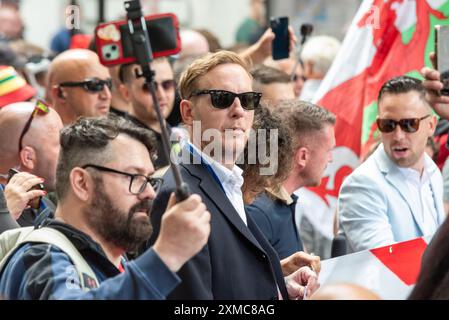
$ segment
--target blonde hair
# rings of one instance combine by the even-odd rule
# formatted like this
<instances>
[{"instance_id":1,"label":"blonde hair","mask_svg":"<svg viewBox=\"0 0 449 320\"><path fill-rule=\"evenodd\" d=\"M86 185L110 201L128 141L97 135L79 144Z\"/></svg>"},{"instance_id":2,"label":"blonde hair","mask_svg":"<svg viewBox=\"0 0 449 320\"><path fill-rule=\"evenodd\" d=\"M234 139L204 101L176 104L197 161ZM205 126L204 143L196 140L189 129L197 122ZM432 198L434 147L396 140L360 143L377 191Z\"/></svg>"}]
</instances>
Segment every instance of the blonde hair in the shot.
<instances>
[{"instance_id":1,"label":"blonde hair","mask_svg":"<svg viewBox=\"0 0 449 320\"><path fill-rule=\"evenodd\" d=\"M189 99L194 91L198 90L197 85L198 79L205 75L210 71L216 67L223 64L237 64L243 67L250 77L252 79L251 75L249 71L249 67L245 60L237 54L233 52L223 50L214 53L210 53L194 61L182 74L179 82L180 94L182 99Z\"/></svg>"}]
</instances>

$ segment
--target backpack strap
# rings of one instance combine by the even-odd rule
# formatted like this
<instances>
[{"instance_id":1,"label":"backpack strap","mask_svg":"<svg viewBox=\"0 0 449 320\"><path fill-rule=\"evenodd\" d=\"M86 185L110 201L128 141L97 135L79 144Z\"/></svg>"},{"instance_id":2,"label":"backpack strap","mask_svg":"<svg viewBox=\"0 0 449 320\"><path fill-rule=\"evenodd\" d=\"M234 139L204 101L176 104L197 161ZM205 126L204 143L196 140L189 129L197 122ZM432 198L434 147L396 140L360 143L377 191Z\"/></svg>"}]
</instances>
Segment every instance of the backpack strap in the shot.
<instances>
[{"instance_id":1,"label":"backpack strap","mask_svg":"<svg viewBox=\"0 0 449 320\"><path fill-rule=\"evenodd\" d=\"M92 269L80 253L69 239L64 234L53 228L47 227L42 227L42 228L33 230L21 239L10 253L15 252L18 247L26 243L46 243L57 247L66 254L67 254L74 265L79 278L81 288L85 291L88 291L99 286L99 282L95 274ZM67 285L77 285L71 282L77 282L76 278L69 279L71 275L68 275L68 281L72 281ZM0 270L4 267L0 264Z\"/></svg>"}]
</instances>

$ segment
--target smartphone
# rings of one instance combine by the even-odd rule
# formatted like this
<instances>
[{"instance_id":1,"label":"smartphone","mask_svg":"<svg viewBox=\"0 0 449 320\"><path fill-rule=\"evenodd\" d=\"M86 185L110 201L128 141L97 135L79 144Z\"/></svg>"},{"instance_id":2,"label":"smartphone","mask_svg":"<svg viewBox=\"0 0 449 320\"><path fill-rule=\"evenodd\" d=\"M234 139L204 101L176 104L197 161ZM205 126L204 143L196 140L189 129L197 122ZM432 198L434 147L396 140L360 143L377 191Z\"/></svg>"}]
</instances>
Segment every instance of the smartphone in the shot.
<instances>
[{"instance_id":1,"label":"smartphone","mask_svg":"<svg viewBox=\"0 0 449 320\"><path fill-rule=\"evenodd\" d=\"M122 64L136 62L134 54L127 20L121 20L119 21L111 22L98 25L95 30L95 41L98 55L101 63L106 66L112 66ZM146 24L149 36L153 57L156 58L176 54L181 50L181 43L179 33L179 23L176 15L169 13L145 16Z\"/></svg>"},{"instance_id":2,"label":"smartphone","mask_svg":"<svg viewBox=\"0 0 449 320\"><path fill-rule=\"evenodd\" d=\"M445 25L435 25L435 45L436 63L436 67L440 74L440 79L444 86L442 90L440 90L440 94L445 95L449 95L449 26Z\"/></svg>"},{"instance_id":3,"label":"smartphone","mask_svg":"<svg viewBox=\"0 0 449 320\"><path fill-rule=\"evenodd\" d=\"M35 209L39 209L40 207L41 197L38 197L33 199L27 204L32 208ZM13 168L11 168L10 170L9 168L7 182L8 183L15 174L19 173L19 171ZM44 188L43 184L39 183L30 189L31 190L44 190Z\"/></svg>"},{"instance_id":4,"label":"smartphone","mask_svg":"<svg viewBox=\"0 0 449 320\"><path fill-rule=\"evenodd\" d=\"M272 56L273 60L277 60L289 58L290 48L289 32L288 31L289 21L288 17L285 16L281 17L274 17L270 18L270 24L271 28L275 35L272 44Z\"/></svg>"}]
</instances>

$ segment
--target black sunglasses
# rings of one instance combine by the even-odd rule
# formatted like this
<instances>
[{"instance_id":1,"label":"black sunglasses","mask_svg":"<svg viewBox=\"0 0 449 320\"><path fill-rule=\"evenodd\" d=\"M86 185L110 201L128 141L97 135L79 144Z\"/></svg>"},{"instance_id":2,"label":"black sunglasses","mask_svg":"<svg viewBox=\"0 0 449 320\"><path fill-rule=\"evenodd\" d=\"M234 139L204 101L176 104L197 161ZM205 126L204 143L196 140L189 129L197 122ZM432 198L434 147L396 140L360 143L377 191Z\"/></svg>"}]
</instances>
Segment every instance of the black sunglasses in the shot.
<instances>
[{"instance_id":1,"label":"black sunglasses","mask_svg":"<svg viewBox=\"0 0 449 320\"><path fill-rule=\"evenodd\" d=\"M140 174L132 174L120 171L114 169L92 164L87 164L81 167L84 169L89 168L89 167L100 171L109 172L124 175L130 177L130 181L129 190L132 194L137 195L145 191L144 190L149 182L156 194L158 192L163 182L163 178L158 178L148 177L144 175Z\"/></svg>"},{"instance_id":2,"label":"black sunglasses","mask_svg":"<svg viewBox=\"0 0 449 320\"><path fill-rule=\"evenodd\" d=\"M155 90L157 91L159 86L163 86L162 87L164 90L165 91L173 90L174 89L176 84L174 79L169 79L161 82L160 83L155 81ZM145 82L142 86L142 90L149 93L150 91L150 83Z\"/></svg>"},{"instance_id":3,"label":"black sunglasses","mask_svg":"<svg viewBox=\"0 0 449 320\"><path fill-rule=\"evenodd\" d=\"M202 91L197 91L191 94L190 98L194 96L209 94L211 98L212 105L216 108L221 109L226 109L232 105L236 97L239 97L242 107L247 110L253 110L257 108L263 93L253 92L245 92L239 94L224 90L200 90Z\"/></svg>"},{"instance_id":4,"label":"black sunglasses","mask_svg":"<svg viewBox=\"0 0 449 320\"><path fill-rule=\"evenodd\" d=\"M112 79L110 78L104 80L96 78L91 78L93 79L87 79L83 81L79 82L64 82L59 84L59 86L64 87L81 87L85 89L85 90L89 92L96 93L103 91L105 84L111 91L112 87Z\"/></svg>"},{"instance_id":5,"label":"black sunglasses","mask_svg":"<svg viewBox=\"0 0 449 320\"><path fill-rule=\"evenodd\" d=\"M431 116L430 114L420 118L416 118L402 119L398 121L390 119L381 119L379 118L376 120L379 131L380 131L384 133L389 133L394 131L397 125L401 126L400 127L404 132L411 133L418 131L419 127L421 121Z\"/></svg>"}]
</instances>

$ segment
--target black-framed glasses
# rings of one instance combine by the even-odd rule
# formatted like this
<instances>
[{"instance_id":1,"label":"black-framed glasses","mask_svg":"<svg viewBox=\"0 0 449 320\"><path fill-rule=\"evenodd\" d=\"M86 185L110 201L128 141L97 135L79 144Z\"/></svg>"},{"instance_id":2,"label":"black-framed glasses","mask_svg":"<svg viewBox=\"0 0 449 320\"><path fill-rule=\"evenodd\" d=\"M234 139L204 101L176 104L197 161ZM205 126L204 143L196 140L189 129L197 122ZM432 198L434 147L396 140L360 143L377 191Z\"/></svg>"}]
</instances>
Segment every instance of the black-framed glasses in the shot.
<instances>
[{"instance_id":1,"label":"black-framed glasses","mask_svg":"<svg viewBox=\"0 0 449 320\"><path fill-rule=\"evenodd\" d=\"M398 121L390 119L381 119L379 118L376 120L379 131L380 131L384 133L388 133L393 132L398 124L402 130L407 133L413 133L419 130L420 122L425 119L431 116L430 114L420 118L415 118L401 119Z\"/></svg>"},{"instance_id":2,"label":"black-framed glasses","mask_svg":"<svg viewBox=\"0 0 449 320\"><path fill-rule=\"evenodd\" d=\"M174 90L176 83L174 79L169 79L161 82L160 83L155 81L155 90L157 91L159 86L163 86L161 87L165 90L164 91ZM145 82L142 86L142 90L148 93L151 92L150 89L150 83Z\"/></svg>"},{"instance_id":3,"label":"black-framed glasses","mask_svg":"<svg viewBox=\"0 0 449 320\"><path fill-rule=\"evenodd\" d=\"M19 153L21 151L23 147L22 142L23 142L23 138L30 128L33 120L38 114L40 114L44 115L49 113L50 111L49 106L42 100L37 100L34 109L26 123L20 135L18 145L19 149Z\"/></svg>"},{"instance_id":4,"label":"black-framed glasses","mask_svg":"<svg viewBox=\"0 0 449 320\"><path fill-rule=\"evenodd\" d=\"M90 78L92 79L87 79L83 81L77 82L64 82L59 84L59 86L64 87L81 87L87 91L93 93L97 93L103 91L105 86L107 86L111 91L112 87L112 79L110 78L104 80L97 78Z\"/></svg>"},{"instance_id":5,"label":"black-framed glasses","mask_svg":"<svg viewBox=\"0 0 449 320\"><path fill-rule=\"evenodd\" d=\"M263 93L253 92L246 92L238 94L236 93L224 90L200 90L192 93L190 97L208 94L211 96L211 100L212 104L215 108L224 109L230 107L233 103L236 97L238 97L240 101L243 108L247 110L253 110L257 108Z\"/></svg>"},{"instance_id":6,"label":"black-framed glasses","mask_svg":"<svg viewBox=\"0 0 449 320\"><path fill-rule=\"evenodd\" d=\"M158 178L148 177L144 175L140 174L132 174L109 168L97 165L91 164L87 164L81 167L84 169L91 168L105 172L109 172L124 175L130 177L129 192L135 195L142 193L145 189L149 182L156 194L158 192L163 182L163 178Z\"/></svg>"}]
</instances>

